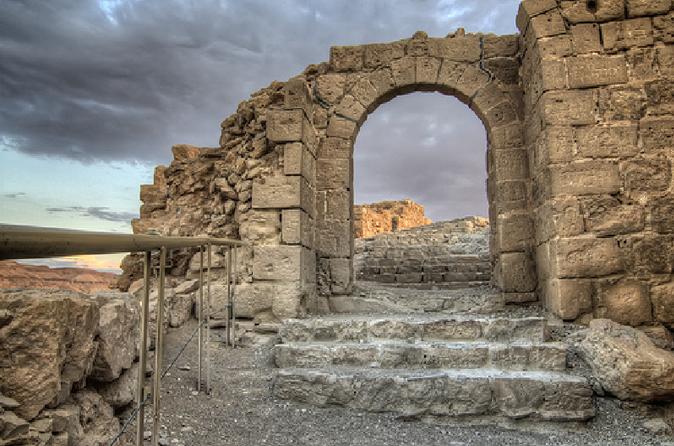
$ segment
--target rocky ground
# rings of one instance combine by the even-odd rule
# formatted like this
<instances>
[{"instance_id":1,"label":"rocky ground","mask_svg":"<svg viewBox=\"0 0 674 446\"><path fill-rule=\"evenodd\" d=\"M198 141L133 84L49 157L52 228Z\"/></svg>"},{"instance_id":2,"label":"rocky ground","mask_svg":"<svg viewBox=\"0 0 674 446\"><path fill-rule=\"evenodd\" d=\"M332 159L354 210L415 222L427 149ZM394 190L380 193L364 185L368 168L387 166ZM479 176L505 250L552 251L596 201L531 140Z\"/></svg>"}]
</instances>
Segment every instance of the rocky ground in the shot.
<instances>
[{"instance_id":1,"label":"rocky ground","mask_svg":"<svg viewBox=\"0 0 674 446\"><path fill-rule=\"evenodd\" d=\"M210 396L195 393L197 343L193 339L163 382L162 443L168 445L258 445L262 444L287 445L435 445L674 445L674 437L654 433L662 423L655 408L608 398L597 398L597 417L585 424L571 424L508 422L485 420L412 419L386 414L372 414L340 408L320 408L271 398L270 388L275 370L271 365L269 345L232 349L213 341L211 378L213 390ZM193 332L195 325L192 321L183 327L170 331L167 337L166 362L170 361ZM214 339L221 339L221 330L213 330Z\"/></svg>"}]
</instances>

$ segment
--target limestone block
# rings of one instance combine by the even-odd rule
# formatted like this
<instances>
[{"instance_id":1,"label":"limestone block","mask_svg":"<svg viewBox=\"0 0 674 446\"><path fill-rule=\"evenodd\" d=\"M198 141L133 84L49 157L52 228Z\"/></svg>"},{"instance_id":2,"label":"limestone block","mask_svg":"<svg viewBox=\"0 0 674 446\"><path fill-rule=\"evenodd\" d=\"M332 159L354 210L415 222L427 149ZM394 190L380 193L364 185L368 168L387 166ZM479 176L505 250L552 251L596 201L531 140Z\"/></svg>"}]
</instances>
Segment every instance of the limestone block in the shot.
<instances>
[{"instance_id":1,"label":"limestone block","mask_svg":"<svg viewBox=\"0 0 674 446\"><path fill-rule=\"evenodd\" d=\"M335 47L331 47L330 52L330 64L333 69L338 72L349 71L356 71L362 69L363 66L364 46L337 46Z\"/></svg>"},{"instance_id":2,"label":"limestone block","mask_svg":"<svg viewBox=\"0 0 674 446\"><path fill-rule=\"evenodd\" d=\"M267 138L273 142L285 142L302 141L303 135L303 121L306 119L303 110L299 109L284 110L280 109L272 109L267 112Z\"/></svg>"},{"instance_id":3,"label":"limestone block","mask_svg":"<svg viewBox=\"0 0 674 446\"><path fill-rule=\"evenodd\" d=\"M483 36L483 57L486 59L494 57L512 57L517 54L519 47L519 40L517 35L507 35L499 36L491 34Z\"/></svg>"},{"instance_id":4,"label":"limestone block","mask_svg":"<svg viewBox=\"0 0 674 446\"><path fill-rule=\"evenodd\" d=\"M360 102L366 109L369 112L373 111L376 107L379 94L376 88L372 84L367 77L363 77L356 81L351 89L350 94Z\"/></svg>"},{"instance_id":5,"label":"limestone block","mask_svg":"<svg viewBox=\"0 0 674 446\"><path fill-rule=\"evenodd\" d=\"M626 58L628 65L629 76L631 81L643 81L657 78L659 74L656 67L656 52L654 48L636 48L626 51Z\"/></svg>"},{"instance_id":6,"label":"limestone block","mask_svg":"<svg viewBox=\"0 0 674 446\"><path fill-rule=\"evenodd\" d=\"M557 8L557 3L553 0L525 0L520 3L516 20L517 26L523 35L531 18L535 16Z\"/></svg>"},{"instance_id":7,"label":"limestone block","mask_svg":"<svg viewBox=\"0 0 674 446\"><path fill-rule=\"evenodd\" d=\"M429 52L429 39L427 33L420 31L416 31L412 38L405 41L406 42L405 51L408 56L412 56L416 57L421 56L427 56Z\"/></svg>"},{"instance_id":8,"label":"limestone block","mask_svg":"<svg viewBox=\"0 0 674 446\"><path fill-rule=\"evenodd\" d=\"M500 252L522 251L532 244L534 232L532 222L528 215L518 214L513 214L509 215L499 215L496 222L497 228L496 232L497 236L497 245Z\"/></svg>"},{"instance_id":9,"label":"limestone block","mask_svg":"<svg viewBox=\"0 0 674 446\"><path fill-rule=\"evenodd\" d=\"M441 58L456 62L464 62L473 63L479 61L481 56L481 46L479 37L476 35L466 35L464 36L458 36L439 39L429 39L429 55L435 57Z\"/></svg>"},{"instance_id":10,"label":"limestone block","mask_svg":"<svg viewBox=\"0 0 674 446\"><path fill-rule=\"evenodd\" d=\"M461 73L461 75L456 85L459 99L463 97L467 100L474 97L479 90L486 86L489 82L489 76L486 72L469 64ZM483 104L480 104L476 96L473 102L481 111L485 112L490 108ZM442 69L439 78L439 83L442 78ZM500 101L492 105L496 105L502 101Z\"/></svg>"},{"instance_id":11,"label":"limestone block","mask_svg":"<svg viewBox=\"0 0 674 446\"><path fill-rule=\"evenodd\" d=\"M226 198L232 200L238 200L238 194L232 186L228 182L227 178L217 178L213 180L213 188Z\"/></svg>"},{"instance_id":12,"label":"limestone block","mask_svg":"<svg viewBox=\"0 0 674 446\"><path fill-rule=\"evenodd\" d=\"M501 149L522 147L523 143L523 133L521 124L517 123L498 127L492 129L489 140L489 149Z\"/></svg>"},{"instance_id":13,"label":"limestone block","mask_svg":"<svg viewBox=\"0 0 674 446\"><path fill-rule=\"evenodd\" d=\"M239 232L241 239L256 244L270 244L274 245L280 243L281 221L281 213L277 210L272 210L254 209L247 213L247 219L239 224Z\"/></svg>"},{"instance_id":14,"label":"limestone block","mask_svg":"<svg viewBox=\"0 0 674 446\"><path fill-rule=\"evenodd\" d=\"M254 246L253 273L253 278L263 280L292 281L298 281L301 279L302 269L307 260L308 250L300 246L294 245L266 245L266 246Z\"/></svg>"},{"instance_id":15,"label":"limestone block","mask_svg":"<svg viewBox=\"0 0 674 446\"><path fill-rule=\"evenodd\" d=\"M282 239L285 244L300 244L309 248L313 248L313 221L304 211L297 209L286 209L282 211Z\"/></svg>"},{"instance_id":16,"label":"limestone block","mask_svg":"<svg viewBox=\"0 0 674 446\"><path fill-rule=\"evenodd\" d=\"M495 183L494 192L494 202L499 205L504 205L507 203L521 203L526 200L527 196L526 185L525 181L502 181Z\"/></svg>"},{"instance_id":17,"label":"limestone block","mask_svg":"<svg viewBox=\"0 0 674 446\"><path fill-rule=\"evenodd\" d=\"M625 182L625 188L631 192L662 191L666 191L671 186L672 174L671 162L667 157L663 156L646 157L644 156L621 163L621 169Z\"/></svg>"},{"instance_id":18,"label":"limestone block","mask_svg":"<svg viewBox=\"0 0 674 446\"><path fill-rule=\"evenodd\" d=\"M99 341L93 366L89 377L97 381L109 382L118 378L124 369L129 369L137 355L137 349L139 338L140 307L138 301L131 295L127 293L109 293L97 293L94 297L99 306L99 323L97 334Z\"/></svg>"},{"instance_id":19,"label":"limestone block","mask_svg":"<svg viewBox=\"0 0 674 446\"><path fill-rule=\"evenodd\" d=\"M651 15L666 14L670 9L672 5L670 0L626 0L626 5L628 17L650 16Z\"/></svg>"},{"instance_id":20,"label":"limestone block","mask_svg":"<svg viewBox=\"0 0 674 446\"><path fill-rule=\"evenodd\" d=\"M671 328L674 328L674 282L668 282L668 283L652 287L651 290L651 297L653 308L653 314L655 319L665 324Z\"/></svg>"},{"instance_id":21,"label":"limestone block","mask_svg":"<svg viewBox=\"0 0 674 446\"><path fill-rule=\"evenodd\" d=\"M660 150L670 147L674 147L674 119L670 118L656 118L646 117L640 121L639 127L639 131L645 153L655 153Z\"/></svg>"},{"instance_id":22,"label":"limestone block","mask_svg":"<svg viewBox=\"0 0 674 446\"><path fill-rule=\"evenodd\" d=\"M574 197L563 197L559 198L554 198L545 202L541 207L537 209L536 216L536 240L541 241L548 240L556 236L565 237L579 235L584 232L584 224L578 199Z\"/></svg>"},{"instance_id":23,"label":"limestone block","mask_svg":"<svg viewBox=\"0 0 674 446\"><path fill-rule=\"evenodd\" d=\"M441 61L440 59L429 57L418 57L416 61L416 82L426 84L434 84L437 82Z\"/></svg>"},{"instance_id":24,"label":"limestone block","mask_svg":"<svg viewBox=\"0 0 674 446\"><path fill-rule=\"evenodd\" d=\"M569 80L569 84L571 88L583 88L623 83L627 82L627 64L624 55L611 56L599 55L596 54L592 55L584 55L567 58L567 64Z\"/></svg>"},{"instance_id":25,"label":"limestone block","mask_svg":"<svg viewBox=\"0 0 674 446\"><path fill-rule=\"evenodd\" d=\"M601 89L599 96L599 111L603 118L608 121L631 120L640 119L646 104L646 95L642 88L627 87L617 87Z\"/></svg>"},{"instance_id":26,"label":"limestone block","mask_svg":"<svg viewBox=\"0 0 674 446\"><path fill-rule=\"evenodd\" d=\"M573 238L562 238L551 241L550 250L550 257L553 277L564 278L580 278L599 277L621 272L625 269L623 255L616 240L611 238L603 238L575 237Z\"/></svg>"},{"instance_id":27,"label":"limestone block","mask_svg":"<svg viewBox=\"0 0 674 446\"><path fill-rule=\"evenodd\" d=\"M527 33L531 33L536 39L553 36L566 33L566 28L562 15L555 9L543 14L533 17L530 21L527 29Z\"/></svg>"},{"instance_id":28,"label":"limestone block","mask_svg":"<svg viewBox=\"0 0 674 446\"><path fill-rule=\"evenodd\" d=\"M336 137L345 139L353 141L355 137L357 130L357 124L353 121L342 117L336 116L332 116L329 120L327 129L326 134L329 137Z\"/></svg>"},{"instance_id":29,"label":"limestone block","mask_svg":"<svg viewBox=\"0 0 674 446\"><path fill-rule=\"evenodd\" d=\"M541 98L541 111L543 119L546 124L557 125L583 125L595 123L596 101L593 90L574 90L572 91L553 91L545 92Z\"/></svg>"},{"instance_id":30,"label":"limestone block","mask_svg":"<svg viewBox=\"0 0 674 446\"><path fill-rule=\"evenodd\" d=\"M579 24L571 27L571 31L573 42L573 46L576 53L582 54L596 52L600 52L602 48L600 40L600 29L598 24L594 23L589 23L587 24Z\"/></svg>"},{"instance_id":31,"label":"limestone block","mask_svg":"<svg viewBox=\"0 0 674 446\"><path fill-rule=\"evenodd\" d=\"M183 144L180 144L172 146L172 152L173 156L176 161L186 162L198 158L200 152L199 148L191 145Z\"/></svg>"},{"instance_id":32,"label":"limestone block","mask_svg":"<svg viewBox=\"0 0 674 446\"><path fill-rule=\"evenodd\" d=\"M258 179L253 182L252 197L252 207L255 209L265 209L274 208L278 209L287 208L300 208L305 210L311 217L314 213L313 193L304 179L298 176L284 176L276 175Z\"/></svg>"},{"instance_id":33,"label":"limestone block","mask_svg":"<svg viewBox=\"0 0 674 446\"><path fill-rule=\"evenodd\" d=\"M588 7L587 2L574 0L562 0L560 4L564 18L571 23L594 22L602 22L624 18L625 9L624 0L606 0L596 1L594 9Z\"/></svg>"},{"instance_id":34,"label":"limestone block","mask_svg":"<svg viewBox=\"0 0 674 446\"><path fill-rule=\"evenodd\" d=\"M523 180L528 179L528 160L526 151L518 149L507 149L503 150L488 150L488 157L489 163L488 170L496 181L515 180Z\"/></svg>"},{"instance_id":35,"label":"limestone block","mask_svg":"<svg viewBox=\"0 0 674 446\"><path fill-rule=\"evenodd\" d=\"M163 208L166 204L167 194L167 190L158 186L153 184L154 185L141 185L140 190L140 199L145 206L150 206L154 209Z\"/></svg>"},{"instance_id":36,"label":"limestone block","mask_svg":"<svg viewBox=\"0 0 674 446\"><path fill-rule=\"evenodd\" d=\"M502 291L506 292L525 293L535 291L537 283L535 267L533 262L528 254L520 252L515 252L511 253L504 253L499 255L498 264L498 275Z\"/></svg>"},{"instance_id":37,"label":"limestone block","mask_svg":"<svg viewBox=\"0 0 674 446\"><path fill-rule=\"evenodd\" d=\"M541 134L535 146L535 155L534 166L541 168L550 164L567 163L573 160L576 141L575 141L572 127L560 126L548 126Z\"/></svg>"},{"instance_id":38,"label":"limestone block","mask_svg":"<svg viewBox=\"0 0 674 446\"><path fill-rule=\"evenodd\" d=\"M300 175L312 185L315 181L315 158L303 143L292 143L284 145L284 171L285 175Z\"/></svg>"},{"instance_id":39,"label":"limestone block","mask_svg":"<svg viewBox=\"0 0 674 446\"><path fill-rule=\"evenodd\" d=\"M123 372L119 378L114 381L99 386L96 390L106 402L114 408L124 408L134 401L136 394L139 362L134 362L131 367Z\"/></svg>"},{"instance_id":40,"label":"limestone block","mask_svg":"<svg viewBox=\"0 0 674 446\"><path fill-rule=\"evenodd\" d=\"M517 84L519 80L519 75L520 63L515 57L495 57L485 60L483 63L484 68L492 74L495 79L505 84Z\"/></svg>"},{"instance_id":41,"label":"limestone block","mask_svg":"<svg viewBox=\"0 0 674 446\"><path fill-rule=\"evenodd\" d=\"M629 157L638 154L639 150L637 143L638 133L637 125L633 124L623 124L621 125L579 127L576 131L576 139L578 146L578 153L587 158L602 158Z\"/></svg>"},{"instance_id":42,"label":"limestone block","mask_svg":"<svg viewBox=\"0 0 674 446\"><path fill-rule=\"evenodd\" d=\"M311 116L313 113L313 104L311 92L306 79L302 76L298 76L290 79L286 82L283 88L284 98L284 109L293 109L298 108L303 109L307 116Z\"/></svg>"},{"instance_id":43,"label":"limestone block","mask_svg":"<svg viewBox=\"0 0 674 446\"><path fill-rule=\"evenodd\" d=\"M674 10L665 16L659 16L653 17L654 32L657 39L667 43L674 43Z\"/></svg>"},{"instance_id":44,"label":"limestone block","mask_svg":"<svg viewBox=\"0 0 674 446\"><path fill-rule=\"evenodd\" d=\"M647 83L645 87L647 98L647 113L650 115L674 114L674 101L671 100L674 96L674 82L670 79L659 79Z\"/></svg>"},{"instance_id":45,"label":"limestone block","mask_svg":"<svg viewBox=\"0 0 674 446\"><path fill-rule=\"evenodd\" d=\"M610 320L600 319L590 321L590 328L579 347L581 357L591 366L593 374L604 389L621 399L645 401L669 401L674 395L674 353L656 347L647 335L633 328L620 325Z\"/></svg>"},{"instance_id":46,"label":"limestone block","mask_svg":"<svg viewBox=\"0 0 674 446\"><path fill-rule=\"evenodd\" d=\"M366 77L367 79L377 92L379 96L385 95L391 91L395 86L395 82L391 70L387 68L383 69L379 69L367 74Z\"/></svg>"},{"instance_id":47,"label":"limestone block","mask_svg":"<svg viewBox=\"0 0 674 446\"><path fill-rule=\"evenodd\" d=\"M536 45L539 49L539 53L544 57L552 58L559 57L564 57L574 53L572 46L572 39L570 35L558 35L556 36L548 37L536 40Z\"/></svg>"},{"instance_id":48,"label":"limestone block","mask_svg":"<svg viewBox=\"0 0 674 446\"><path fill-rule=\"evenodd\" d=\"M674 195L670 194L660 197L652 198L649 205L650 209L650 221L653 228L656 232L663 234L669 234L674 233Z\"/></svg>"},{"instance_id":49,"label":"limestone block","mask_svg":"<svg viewBox=\"0 0 674 446\"><path fill-rule=\"evenodd\" d=\"M467 66L465 63L454 62L443 60L438 75L437 83L445 88L458 89L459 81ZM471 95L463 95L463 100L469 99Z\"/></svg>"},{"instance_id":50,"label":"limestone block","mask_svg":"<svg viewBox=\"0 0 674 446\"><path fill-rule=\"evenodd\" d=\"M352 160L346 159L319 159L317 162L317 180L316 185L318 190L337 189L351 189L353 178L352 175Z\"/></svg>"},{"instance_id":51,"label":"limestone block","mask_svg":"<svg viewBox=\"0 0 674 446\"><path fill-rule=\"evenodd\" d=\"M336 114L347 118L351 120L357 122L363 122L366 116L366 111L364 106L356 99L351 95L347 93L341 100L334 110Z\"/></svg>"},{"instance_id":52,"label":"limestone block","mask_svg":"<svg viewBox=\"0 0 674 446\"><path fill-rule=\"evenodd\" d=\"M553 196L564 195L581 195L608 194L620 191L621 181L619 172L618 163L613 161L595 160L589 160L587 161L580 161L561 166L555 166L550 168L550 191Z\"/></svg>"},{"instance_id":53,"label":"limestone block","mask_svg":"<svg viewBox=\"0 0 674 446\"><path fill-rule=\"evenodd\" d=\"M318 149L318 159L350 159L353 151L353 145L349 139L338 138L334 137L328 137L322 139Z\"/></svg>"},{"instance_id":54,"label":"limestone block","mask_svg":"<svg viewBox=\"0 0 674 446\"><path fill-rule=\"evenodd\" d=\"M377 68L388 65L395 59L402 58L405 52L405 48L403 42L395 42L388 44L375 44L365 45L364 54L364 66L367 68Z\"/></svg>"},{"instance_id":55,"label":"limestone block","mask_svg":"<svg viewBox=\"0 0 674 446\"><path fill-rule=\"evenodd\" d=\"M597 317L610 319L621 324L633 326L637 326L652 320L651 311L651 305L646 287L643 283L636 281L628 280L619 283L603 285L599 287L598 296L598 306L595 311Z\"/></svg>"},{"instance_id":56,"label":"limestone block","mask_svg":"<svg viewBox=\"0 0 674 446\"><path fill-rule=\"evenodd\" d=\"M552 279L546 283L545 290L545 300L546 308L562 319L567 320L573 320L583 314L592 310L592 299L593 289L592 284L589 280L565 279Z\"/></svg>"},{"instance_id":57,"label":"limestone block","mask_svg":"<svg viewBox=\"0 0 674 446\"><path fill-rule=\"evenodd\" d=\"M347 258L331 258L329 261L329 266L331 281L331 290L333 294L347 294L351 292L352 276L351 259Z\"/></svg>"},{"instance_id":58,"label":"limestone block","mask_svg":"<svg viewBox=\"0 0 674 446\"><path fill-rule=\"evenodd\" d=\"M337 104L344 94L346 75L339 73L327 73L317 77L315 83L315 93L321 100L333 104Z\"/></svg>"},{"instance_id":59,"label":"limestone block","mask_svg":"<svg viewBox=\"0 0 674 446\"><path fill-rule=\"evenodd\" d=\"M624 204L614 197L609 195L601 195L586 198L582 200L585 225L587 231L591 231L595 233L599 236L608 236L636 232L641 231L644 227L644 213L642 207L638 205Z\"/></svg>"},{"instance_id":60,"label":"limestone block","mask_svg":"<svg viewBox=\"0 0 674 446\"><path fill-rule=\"evenodd\" d=\"M608 50L618 50L636 47L653 45L654 40L652 23L650 18L639 18L622 21L612 22L601 25L601 31L604 48Z\"/></svg>"},{"instance_id":61,"label":"limestone block","mask_svg":"<svg viewBox=\"0 0 674 446\"><path fill-rule=\"evenodd\" d=\"M658 235L649 235L641 237L634 237L626 240L627 255L626 264L628 270L639 276L647 276L651 274L667 274L671 273L674 262L674 236Z\"/></svg>"},{"instance_id":62,"label":"limestone block","mask_svg":"<svg viewBox=\"0 0 674 446\"><path fill-rule=\"evenodd\" d=\"M352 202L351 191L346 189L335 189L337 190L319 191L317 193L318 220L341 220L343 221L351 219L352 207Z\"/></svg>"},{"instance_id":63,"label":"limestone block","mask_svg":"<svg viewBox=\"0 0 674 446\"><path fill-rule=\"evenodd\" d=\"M350 257L351 253L353 240L352 233L352 226L350 221L330 220L318 222L318 231L316 236L316 240L317 249L322 256L331 257Z\"/></svg>"},{"instance_id":64,"label":"limestone block","mask_svg":"<svg viewBox=\"0 0 674 446\"><path fill-rule=\"evenodd\" d=\"M392 61L390 65L392 75L396 86L401 87L414 84L416 81L416 59L412 57L406 57Z\"/></svg>"}]
</instances>

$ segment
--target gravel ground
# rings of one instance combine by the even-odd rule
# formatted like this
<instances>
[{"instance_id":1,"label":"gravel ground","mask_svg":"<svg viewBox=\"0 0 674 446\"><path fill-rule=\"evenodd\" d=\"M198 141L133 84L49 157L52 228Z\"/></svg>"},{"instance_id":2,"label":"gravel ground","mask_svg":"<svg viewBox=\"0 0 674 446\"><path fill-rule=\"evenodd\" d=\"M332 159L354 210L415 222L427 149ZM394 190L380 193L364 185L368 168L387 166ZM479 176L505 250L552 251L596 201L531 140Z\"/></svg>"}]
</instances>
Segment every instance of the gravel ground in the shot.
<instances>
[{"instance_id":1,"label":"gravel ground","mask_svg":"<svg viewBox=\"0 0 674 446\"><path fill-rule=\"evenodd\" d=\"M629 411L617 400L597 398L598 416L587 424L526 423L488 420L406 419L390 414L370 414L342 408L320 408L271 398L270 389L274 369L270 364L269 346L228 348L218 342L212 342L211 395L195 394L197 345L195 337L163 382L162 405L162 433L160 445L239 445L306 445L316 446L339 445L500 445L663 445L674 446L674 438L653 435L643 427L643 422L653 418L647 408L631 406ZM166 359L170 361L195 329L195 321L167 333ZM213 338L220 338L222 331L212 330Z\"/></svg>"}]
</instances>

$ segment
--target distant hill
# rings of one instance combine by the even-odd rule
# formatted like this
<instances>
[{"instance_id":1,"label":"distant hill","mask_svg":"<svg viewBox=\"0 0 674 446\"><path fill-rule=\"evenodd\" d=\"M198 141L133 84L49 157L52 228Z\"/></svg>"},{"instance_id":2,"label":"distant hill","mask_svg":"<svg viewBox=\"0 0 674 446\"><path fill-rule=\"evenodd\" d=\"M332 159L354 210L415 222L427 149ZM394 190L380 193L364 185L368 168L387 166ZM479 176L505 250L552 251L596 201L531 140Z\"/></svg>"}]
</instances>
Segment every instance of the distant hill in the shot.
<instances>
[{"instance_id":1,"label":"distant hill","mask_svg":"<svg viewBox=\"0 0 674 446\"><path fill-rule=\"evenodd\" d=\"M14 261L0 261L0 288L26 288L49 289L62 289L86 293L90 293L108 290L115 287L118 275L111 273L106 273L84 268L50 268L46 266L38 266L21 264Z\"/></svg>"}]
</instances>

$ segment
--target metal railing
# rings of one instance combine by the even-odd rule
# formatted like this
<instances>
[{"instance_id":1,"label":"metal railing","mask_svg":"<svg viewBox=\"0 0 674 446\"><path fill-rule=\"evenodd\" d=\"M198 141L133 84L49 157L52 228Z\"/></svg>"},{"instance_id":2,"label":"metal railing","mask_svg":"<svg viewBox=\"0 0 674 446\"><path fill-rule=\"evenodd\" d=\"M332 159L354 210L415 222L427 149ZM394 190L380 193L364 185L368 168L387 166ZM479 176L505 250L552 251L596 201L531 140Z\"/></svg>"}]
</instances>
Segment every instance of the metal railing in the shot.
<instances>
[{"instance_id":1,"label":"metal railing","mask_svg":"<svg viewBox=\"0 0 674 446\"><path fill-rule=\"evenodd\" d=\"M206 237L177 237L153 235L132 235L13 225L0 225L0 260L40 258L78 255L135 252L144 252L144 283L140 324L141 338L135 413L137 419L136 446L143 446L144 438L145 405L151 394L153 402L152 446L157 446L159 440L161 379L168 369L162 375L165 276L167 253L169 249L199 247L199 267L198 346L198 363L197 392L202 390L202 365L205 361L205 392L210 395L210 322L212 246L223 246L227 248L226 261L227 283L226 318L226 345L233 345L232 331L234 320L235 289L237 280L236 264L238 248L247 244L236 240ZM159 250L159 282L156 312L155 355L154 377L150 392L145 387L145 378L147 369L149 306L151 282L152 252ZM204 307L204 253L206 253L206 304ZM132 420L132 416L111 444L119 438Z\"/></svg>"}]
</instances>

